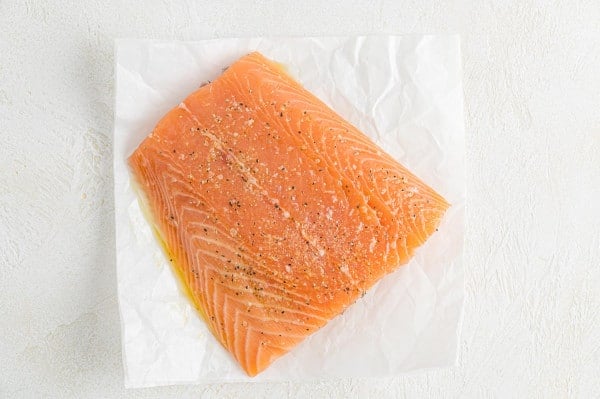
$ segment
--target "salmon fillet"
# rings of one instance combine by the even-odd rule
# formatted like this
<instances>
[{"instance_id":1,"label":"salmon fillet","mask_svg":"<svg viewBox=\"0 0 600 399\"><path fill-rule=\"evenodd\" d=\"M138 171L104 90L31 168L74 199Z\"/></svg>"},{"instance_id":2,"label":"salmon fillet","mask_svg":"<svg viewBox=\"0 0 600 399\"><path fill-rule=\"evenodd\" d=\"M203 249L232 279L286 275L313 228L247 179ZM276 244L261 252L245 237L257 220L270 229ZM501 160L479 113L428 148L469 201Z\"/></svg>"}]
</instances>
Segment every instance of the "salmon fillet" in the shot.
<instances>
[{"instance_id":1,"label":"salmon fillet","mask_svg":"<svg viewBox=\"0 0 600 399\"><path fill-rule=\"evenodd\" d=\"M214 81L200 88L167 114L129 158L129 163L156 231L194 304L219 342L231 353L248 375L254 376L343 311L380 279L408 261L414 252L436 229L449 205L443 198L284 72L280 65L255 52L240 58Z\"/></svg>"}]
</instances>

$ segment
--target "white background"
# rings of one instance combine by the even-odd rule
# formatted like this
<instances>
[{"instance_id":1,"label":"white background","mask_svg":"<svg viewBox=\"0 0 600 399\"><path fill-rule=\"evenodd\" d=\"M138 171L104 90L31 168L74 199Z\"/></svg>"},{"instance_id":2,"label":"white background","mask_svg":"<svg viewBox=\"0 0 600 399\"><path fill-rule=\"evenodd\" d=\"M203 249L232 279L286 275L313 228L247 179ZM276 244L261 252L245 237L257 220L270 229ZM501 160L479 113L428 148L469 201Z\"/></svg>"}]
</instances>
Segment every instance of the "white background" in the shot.
<instances>
[{"instance_id":1,"label":"white background","mask_svg":"<svg viewBox=\"0 0 600 399\"><path fill-rule=\"evenodd\" d=\"M199 2L142 1L111 5L98 1L1 1L0 6L0 397L132 397L136 398L189 397L549 397L600 397L600 6L597 1L457 1L447 7L432 1L261 1L219 1L212 5ZM123 386L116 289L112 185L113 39L123 37L189 40L231 36L411 33L462 33L467 141L467 223L465 268L467 296L459 366L451 369L422 371L389 379L324 381L317 383L278 383L184 386L126 391Z\"/></svg>"}]
</instances>

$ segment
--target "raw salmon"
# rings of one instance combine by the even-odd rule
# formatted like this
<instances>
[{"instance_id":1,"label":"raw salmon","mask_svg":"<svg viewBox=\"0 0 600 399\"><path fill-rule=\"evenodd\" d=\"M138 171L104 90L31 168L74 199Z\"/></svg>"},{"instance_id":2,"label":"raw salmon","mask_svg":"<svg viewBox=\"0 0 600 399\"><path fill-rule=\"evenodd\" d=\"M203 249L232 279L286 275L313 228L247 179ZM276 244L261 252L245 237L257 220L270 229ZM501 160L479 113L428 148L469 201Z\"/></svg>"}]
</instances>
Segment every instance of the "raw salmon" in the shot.
<instances>
[{"instance_id":1,"label":"raw salmon","mask_svg":"<svg viewBox=\"0 0 600 399\"><path fill-rule=\"evenodd\" d=\"M343 311L381 278L409 260L413 253L436 229L449 205L443 198L284 72L280 65L255 52L240 58L214 81L200 88L167 114L130 157L129 162L155 227L194 304L216 337L250 376L254 376Z\"/></svg>"}]
</instances>

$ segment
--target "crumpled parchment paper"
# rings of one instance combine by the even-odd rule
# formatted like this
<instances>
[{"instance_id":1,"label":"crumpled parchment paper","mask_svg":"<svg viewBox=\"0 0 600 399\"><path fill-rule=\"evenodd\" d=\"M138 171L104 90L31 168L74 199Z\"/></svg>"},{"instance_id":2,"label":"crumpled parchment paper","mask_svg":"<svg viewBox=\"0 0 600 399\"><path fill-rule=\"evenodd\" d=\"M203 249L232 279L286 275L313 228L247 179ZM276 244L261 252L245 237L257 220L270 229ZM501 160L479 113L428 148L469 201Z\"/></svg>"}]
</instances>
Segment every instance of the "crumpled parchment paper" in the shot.
<instances>
[{"instance_id":1,"label":"crumpled parchment paper","mask_svg":"<svg viewBox=\"0 0 600 399\"><path fill-rule=\"evenodd\" d=\"M116 44L116 92L114 140L114 172L118 291L126 387L136 387L201 382L327 379L333 377L381 377L415 369L453 365L456 361L464 294L462 261L464 205L464 136L460 46L458 36L414 36L395 36L221 39L193 42L119 40ZM142 213L131 185L126 159L163 116L204 82L216 78L224 67L254 49L287 66L288 72L345 118L371 137L388 152L441 194L452 204L439 230L416 254L410 263L382 280L364 297L257 377L250 379L212 335L183 294L168 262Z\"/></svg>"}]
</instances>

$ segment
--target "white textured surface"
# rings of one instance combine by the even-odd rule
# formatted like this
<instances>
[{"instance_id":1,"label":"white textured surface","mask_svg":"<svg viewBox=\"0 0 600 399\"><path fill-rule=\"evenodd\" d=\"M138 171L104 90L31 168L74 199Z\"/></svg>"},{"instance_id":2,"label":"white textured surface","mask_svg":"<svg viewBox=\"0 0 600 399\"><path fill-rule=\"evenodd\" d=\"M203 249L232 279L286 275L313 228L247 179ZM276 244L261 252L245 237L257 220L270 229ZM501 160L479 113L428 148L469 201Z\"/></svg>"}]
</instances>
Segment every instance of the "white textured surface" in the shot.
<instances>
[{"instance_id":1,"label":"white textured surface","mask_svg":"<svg viewBox=\"0 0 600 399\"><path fill-rule=\"evenodd\" d=\"M257 2L221 1L211 5L192 2L158 2L152 7L140 1L118 7L99 2L0 1L0 284L0 397L237 397L248 394L255 397L340 397L344 396L435 397L600 397L600 65L600 6L596 0L543 2L521 1L457 1L451 6L434 5L433 1L316 2L274 1ZM460 32L463 36L468 175L466 258L467 302L458 368L426 371L382 380L345 380L315 383L281 383L186 386L126 391L122 383L114 259L111 153L113 104L113 38L126 37L194 39L231 36L348 34L354 33Z\"/></svg>"}]
</instances>

